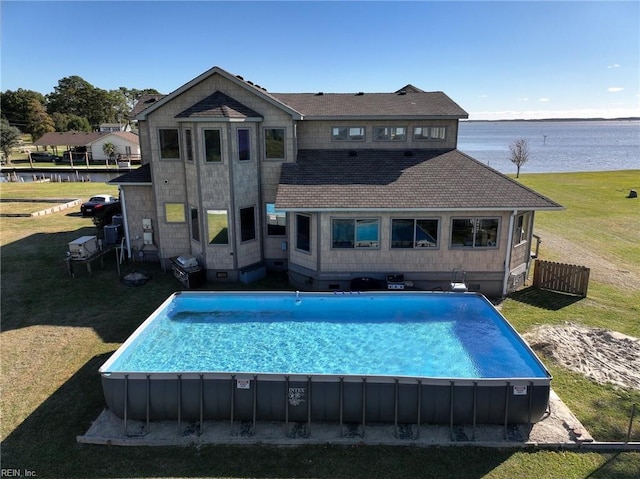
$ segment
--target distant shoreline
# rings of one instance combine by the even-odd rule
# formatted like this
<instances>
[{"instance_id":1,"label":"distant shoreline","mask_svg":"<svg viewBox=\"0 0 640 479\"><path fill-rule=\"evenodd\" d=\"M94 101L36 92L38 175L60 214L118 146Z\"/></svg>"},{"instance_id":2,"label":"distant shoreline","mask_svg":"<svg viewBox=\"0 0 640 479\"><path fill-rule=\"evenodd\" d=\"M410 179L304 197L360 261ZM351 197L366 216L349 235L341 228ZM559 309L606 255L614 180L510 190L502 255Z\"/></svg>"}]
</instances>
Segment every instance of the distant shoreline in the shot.
<instances>
[{"instance_id":1,"label":"distant shoreline","mask_svg":"<svg viewBox=\"0 0 640 479\"><path fill-rule=\"evenodd\" d=\"M463 119L459 121L463 122L483 122L487 123L502 122L566 122L589 121L640 121L640 117L623 117L619 118L557 118L535 119L506 119L484 120L471 120Z\"/></svg>"}]
</instances>

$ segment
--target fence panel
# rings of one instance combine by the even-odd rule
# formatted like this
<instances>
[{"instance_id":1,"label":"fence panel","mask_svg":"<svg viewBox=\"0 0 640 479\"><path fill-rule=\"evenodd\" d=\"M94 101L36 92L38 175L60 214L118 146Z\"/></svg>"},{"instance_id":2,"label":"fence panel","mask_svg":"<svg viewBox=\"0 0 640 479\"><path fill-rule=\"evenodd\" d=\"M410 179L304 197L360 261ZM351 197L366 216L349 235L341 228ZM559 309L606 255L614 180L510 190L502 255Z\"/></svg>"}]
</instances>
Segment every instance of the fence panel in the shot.
<instances>
[{"instance_id":1,"label":"fence panel","mask_svg":"<svg viewBox=\"0 0 640 479\"><path fill-rule=\"evenodd\" d=\"M586 297L587 293L590 269L584 266L575 265L536 260L533 284L537 289L544 289Z\"/></svg>"}]
</instances>

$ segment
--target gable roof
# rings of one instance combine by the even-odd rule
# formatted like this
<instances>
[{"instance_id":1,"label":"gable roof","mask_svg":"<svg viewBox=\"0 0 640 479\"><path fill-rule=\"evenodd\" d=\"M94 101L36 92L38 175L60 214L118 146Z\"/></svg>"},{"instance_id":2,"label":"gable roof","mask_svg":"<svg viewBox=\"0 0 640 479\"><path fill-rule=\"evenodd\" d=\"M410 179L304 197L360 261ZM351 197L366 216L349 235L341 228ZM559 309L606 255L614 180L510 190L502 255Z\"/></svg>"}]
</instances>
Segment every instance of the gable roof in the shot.
<instances>
[{"instance_id":1,"label":"gable roof","mask_svg":"<svg viewBox=\"0 0 640 479\"><path fill-rule=\"evenodd\" d=\"M355 150L299 150L297 163L283 163L276 199L276 209L299 211L338 210L508 210L519 209L536 210L561 209L562 206L457 150Z\"/></svg>"},{"instance_id":2,"label":"gable roof","mask_svg":"<svg viewBox=\"0 0 640 479\"><path fill-rule=\"evenodd\" d=\"M187 118L191 119L219 117L233 119L262 118L262 115L247 107L241 103L222 92L217 91L177 115L176 118Z\"/></svg>"},{"instance_id":3,"label":"gable roof","mask_svg":"<svg viewBox=\"0 0 640 479\"><path fill-rule=\"evenodd\" d=\"M158 94L157 95L151 94L142 94L138 99L138 100L131 111L129 117L133 119L140 113L147 108L152 105L156 102L164 97L166 95Z\"/></svg>"},{"instance_id":4,"label":"gable roof","mask_svg":"<svg viewBox=\"0 0 640 479\"><path fill-rule=\"evenodd\" d=\"M140 167L134 170L130 171L111 180L107 182L107 184L122 185L151 185L152 183L150 164L145 164Z\"/></svg>"},{"instance_id":5,"label":"gable roof","mask_svg":"<svg viewBox=\"0 0 640 479\"><path fill-rule=\"evenodd\" d=\"M467 118L468 114L443 92L407 92L403 90L398 93L272 93L274 97L298 111L307 119L364 119L378 118L393 119Z\"/></svg>"},{"instance_id":6,"label":"gable roof","mask_svg":"<svg viewBox=\"0 0 640 479\"><path fill-rule=\"evenodd\" d=\"M261 87L249 81L245 81L242 77L233 75L219 67L216 66L188 82L169 94L164 96L139 112L135 117L136 120L146 120L147 116L160 107L205 80L214 75L219 75L231 82L247 90L252 92L262 99L291 115L295 119L301 119L300 113L275 98Z\"/></svg>"},{"instance_id":7,"label":"gable roof","mask_svg":"<svg viewBox=\"0 0 640 479\"><path fill-rule=\"evenodd\" d=\"M52 132L46 133L37 140L33 142L34 145L41 146L55 145L78 146L87 146L104 137L114 135L119 137L134 144L139 144L139 138L135 133L121 131L113 132L81 132L72 131L68 132Z\"/></svg>"}]
</instances>

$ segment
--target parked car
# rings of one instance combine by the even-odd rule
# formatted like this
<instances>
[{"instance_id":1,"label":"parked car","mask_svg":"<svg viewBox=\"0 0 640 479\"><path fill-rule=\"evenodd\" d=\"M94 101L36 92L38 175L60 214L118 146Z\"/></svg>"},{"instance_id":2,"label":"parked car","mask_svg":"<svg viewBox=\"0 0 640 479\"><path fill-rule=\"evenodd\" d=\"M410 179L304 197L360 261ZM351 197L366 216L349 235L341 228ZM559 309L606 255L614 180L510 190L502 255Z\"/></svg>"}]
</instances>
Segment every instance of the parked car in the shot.
<instances>
[{"instance_id":1,"label":"parked car","mask_svg":"<svg viewBox=\"0 0 640 479\"><path fill-rule=\"evenodd\" d=\"M118 198L112 195L106 194L100 194L92 197L86 202L81 205L81 212L83 217L94 216L107 206L118 202Z\"/></svg>"},{"instance_id":2,"label":"parked car","mask_svg":"<svg viewBox=\"0 0 640 479\"><path fill-rule=\"evenodd\" d=\"M32 161L43 162L48 161L53 162L57 162L59 158L59 157L48 152L31 152L30 155Z\"/></svg>"}]
</instances>

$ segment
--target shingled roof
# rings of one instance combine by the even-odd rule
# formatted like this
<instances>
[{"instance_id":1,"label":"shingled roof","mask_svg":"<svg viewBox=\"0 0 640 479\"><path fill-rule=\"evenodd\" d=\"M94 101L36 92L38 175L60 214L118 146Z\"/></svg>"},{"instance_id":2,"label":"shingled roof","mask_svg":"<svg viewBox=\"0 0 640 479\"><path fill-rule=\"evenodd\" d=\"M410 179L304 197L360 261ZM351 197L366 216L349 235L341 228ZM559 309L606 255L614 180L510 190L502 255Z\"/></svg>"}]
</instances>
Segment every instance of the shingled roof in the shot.
<instances>
[{"instance_id":1,"label":"shingled roof","mask_svg":"<svg viewBox=\"0 0 640 479\"><path fill-rule=\"evenodd\" d=\"M302 114L305 119L347 119L351 118L366 119L376 118L387 119L395 118L410 119L451 118L467 118L469 114L442 92L425 92L408 89L409 85L396 93L270 93L273 97Z\"/></svg>"},{"instance_id":2,"label":"shingled roof","mask_svg":"<svg viewBox=\"0 0 640 479\"><path fill-rule=\"evenodd\" d=\"M262 115L247 107L231 97L219 91L217 91L177 115L176 118L228 118L233 119L262 118Z\"/></svg>"},{"instance_id":3,"label":"shingled roof","mask_svg":"<svg viewBox=\"0 0 640 479\"><path fill-rule=\"evenodd\" d=\"M129 115L129 117L133 119L137 115L143 111L147 108L153 105L158 101L162 99L166 95L158 94L143 94L139 98Z\"/></svg>"},{"instance_id":4,"label":"shingled roof","mask_svg":"<svg viewBox=\"0 0 640 479\"><path fill-rule=\"evenodd\" d=\"M152 183L150 164L146 164L134 170L130 171L111 180L107 182L108 184L121 185L151 185Z\"/></svg>"},{"instance_id":5,"label":"shingled roof","mask_svg":"<svg viewBox=\"0 0 640 479\"><path fill-rule=\"evenodd\" d=\"M276 201L276 208L295 211L368 209L373 210L504 210L521 209L536 210L561 209L562 206L461 152L457 150L356 150L300 150L297 163L283 163Z\"/></svg>"}]
</instances>

